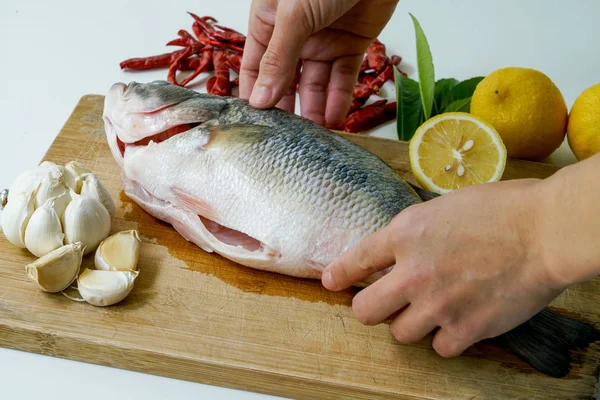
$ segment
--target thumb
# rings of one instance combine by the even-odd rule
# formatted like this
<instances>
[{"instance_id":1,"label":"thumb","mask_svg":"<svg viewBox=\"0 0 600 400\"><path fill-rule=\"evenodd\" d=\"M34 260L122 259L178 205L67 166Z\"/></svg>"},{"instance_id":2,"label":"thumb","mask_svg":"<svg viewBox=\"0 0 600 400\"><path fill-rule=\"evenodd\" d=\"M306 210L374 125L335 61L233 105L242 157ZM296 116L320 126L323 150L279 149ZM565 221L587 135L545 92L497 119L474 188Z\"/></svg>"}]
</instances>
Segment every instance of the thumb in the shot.
<instances>
[{"instance_id":1,"label":"thumb","mask_svg":"<svg viewBox=\"0 0 600 400\"><path fill-rule=\"evenodd\" d=\"M301 7L290 7L282 1L277 9L276 20L273 33L268 45L261 59L258 76L249 99L250 105L259 108L269 108L275 106L286 93L295 78L301 49L312 33L306 25L298 22L306 19Z\"/></svg>"}]
</instances>

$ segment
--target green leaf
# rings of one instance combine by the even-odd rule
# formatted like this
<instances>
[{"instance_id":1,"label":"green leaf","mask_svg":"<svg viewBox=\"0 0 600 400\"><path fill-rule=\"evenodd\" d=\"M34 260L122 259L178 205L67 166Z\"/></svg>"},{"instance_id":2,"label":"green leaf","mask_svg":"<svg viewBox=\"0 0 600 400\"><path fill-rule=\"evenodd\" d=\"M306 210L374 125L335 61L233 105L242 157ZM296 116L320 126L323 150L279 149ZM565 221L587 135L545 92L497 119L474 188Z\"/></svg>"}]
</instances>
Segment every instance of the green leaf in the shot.
<instances>
[{"instance_id":1,"label":"green leaf","mask_svg":"<svg viewBox=\"0 0 600 400\"><path fill-rule=\"evenodd\" d=\"M466 112L466 113L470 112L470 107L471 97L467 97L469 98L460 99L453 102L446 107L443 112L445 113L448 112Z\"/></svg>"},{"instance_id":2,"label":"green leaf","mask_svg":"<svg viewBox=\"0 0 600 400\"><path fill-rule=\"evenodd\" d=\"M426 120L431 117L433 102L434 98L435 78L434 68L431 51L426 37L417 19L411 14L410 15L414 24L415 30L418 68L419 84L424 115Z\"/></svg>"},{"instance_id":3,"label":"green leaf","mask_svg":"<svg viewBox=\"0 0 600 400\"><path fill-rule=\"evenodd\" d=\"M397 113L397 129L398 139L404 141L410 141L416 130L424 120L423 110L421 101L420 88L419 83L401 74L395 66L393 67L396 89Z\"/></svg>"},{"instance_id":4,"label":"green leaf","mask_svg":"<svg viewBox=\"0 0 600 400\"><path fill-rule=\"evenodd\" d=\"M451 102L458 100L467 98L472 96L477 86L485 77L475 77L465 80L454 86L450 92Z\"/></svg>"},{"instance_id":5,"label":"green leaf","mask_svg":"<svg viewBox=\"0 0 600 400\"><path fill-rule=\"evenodd\" d=\"M446 78L438 80L435 84L433 109L432 117L442 112L442 111L449 103L449 94L452 88L457 85L459 81L453 78Z\"/></svg>"}]
</instances>

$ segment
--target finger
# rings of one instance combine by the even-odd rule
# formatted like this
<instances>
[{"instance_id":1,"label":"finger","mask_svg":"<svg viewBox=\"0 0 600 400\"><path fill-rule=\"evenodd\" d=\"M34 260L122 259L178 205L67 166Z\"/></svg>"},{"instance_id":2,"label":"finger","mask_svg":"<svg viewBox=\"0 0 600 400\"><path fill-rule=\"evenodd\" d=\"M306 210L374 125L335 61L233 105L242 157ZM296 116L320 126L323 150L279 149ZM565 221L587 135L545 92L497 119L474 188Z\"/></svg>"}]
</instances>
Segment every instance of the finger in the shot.
<instances>
[{"instance_id":1,"label":"finger","mask_svg":"<svg viewBox=\"0 0 600 400\"><path fill-rule=\"evenodd\" d=\"M333 65L328 93L327 104L325 115L327 126L339 126L344 120L351 104L353 97L353 93L360 69L363 56L360 55L342 57L336 60Z\"/></svg>"},{"instance_id":2,"label":"finger","mask_svg":"<svg viewBox=\"0 0 600 400\"><path fill-rule=\"evenodd\" d=\"M277 5L277 0L271 0L269 1L253 1L250 12L248 26L248 32L241 64L239 78L239 96L243 99L249 99L259 73L260 64L261 60L273 33L275 16Z\"/></svg>"},{"instance_id":3,"label":"finger","mask_svg":"<svg viewBox=\"0 0 600 400\"><path fill-rule=\"evenodd\" d=\"M381 323L391 315L403 308L409 303L406 297L403 289L405 285L401 268L394 267L391 272L360 292L353 298L352 309L357 319L362 323L366 325L375 325Z\"/></svg>"},{"instance_id":4,"label":"finger","mask_svg":"<svg viewBox=\"0 0 600 400\"><path fill-rule=\"evenodd\" d=\"M243 99L248 100L251 94L257 78L258 77L260 61L266 49L266 47L262 45L251 35L246 38L246 43L244 49L244 55L241 62L239 78L239 97Z\"/></svg>"},{"instance_id":5,"label":"finger","mask_svg":"<svg viewBox=\"0 0 600 400\"><path fill-rule=\"evenodd\" d=\"M409 306L395 317L390 326L391 331L394 337L400 342L406 344L416 343L422 339L435 329L438 327L434 314L422 309L422 308L415 304L410 304Z\"/></svg>"},{"instance_id":6,"label":"finger","mask_svg":"<svg viewBox=\"0 0 600 400\"><path fill-rule=\"evenodd\" d=\"M342 290L368 277L374 273L391 266L395 264L395 258L393 250L390 244L389 232L387 228L383 228L368 236L361 241L354 247L344 253L325 268L322 279L322 283L328 290Z\"/></svg>"},{"instance_id":7,"label":"finger","mask_svg":"<svg viewBox=\"0 0 600 400\"><path fill-rule=\"evenodd\" d=\"M296 74L292 82L287 91L282 98L277 104L276 107L291 113L294 113L295 109L296 99L296 87L298 83L298 79L301 66L302 66L301 60L297 65L296 70Z\"/></svg>"},{"instance_id":8,"label":"finger","mask_svg":"<svg viewBox=\"0 0 600 400\"><path fill-rule=\"evenodd\" d=\"M301 115L306 118L311 120L320 125L325 125L325 111L327 100L327 89L332 66L331 62L315 61L305 60L304 67L299 86Z\"/></svg>"},{"instance_id":9,"label":"finger","mask_svg":"<svg viewBox=\"0 0 600 400\"><path fill-rule=\"evenodd\" d=\"M435 351L441 356L447 358L455 357L460 355L475 342L471 341L459 336L451 334L450 330L446 328L442 328L435 334L432 345Z\"/></svg>"},{"instance_id":10,"label":"finger","mask_svg":"<svg viewBox=\"0 0 600 400\"><path fill-rule=\"evenodd\" d=\"M288 4L280 4L277 9L277 15L273 34L261 59L257 78L249 100L252 106L258 108L268 108L276 105L287 91L294 79L300 51L302 47L310 35L307 25L297 22L304 20L302 6L298 3L292 3L297 5L292 7Z\"/></svg>"}]
</instances>

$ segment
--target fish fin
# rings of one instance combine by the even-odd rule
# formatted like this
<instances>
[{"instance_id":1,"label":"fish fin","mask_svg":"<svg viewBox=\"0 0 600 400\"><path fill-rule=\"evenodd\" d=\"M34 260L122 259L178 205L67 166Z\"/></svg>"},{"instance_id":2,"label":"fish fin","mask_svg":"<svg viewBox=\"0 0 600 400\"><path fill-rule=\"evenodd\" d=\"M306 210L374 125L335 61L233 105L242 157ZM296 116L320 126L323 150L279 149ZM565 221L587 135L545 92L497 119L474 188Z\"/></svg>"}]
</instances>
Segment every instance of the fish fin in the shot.
<instances>
[{"instance_id":1,"label":"fish fin","mask_svg":"<svg viewBox=\"0 0 600 400\"><path fill-rule=\"evenodd\" d=\"M439 194L432 192L429 191L412 184L413 183L409 183L409 184L417 194L423 201L427 201L431 200L440 196Z\"/></svg>"},{"instance_id":2,"label":"fish fin","mask_svg":"<svg viewBox=\"0 0 600 400\"><path fill-rule=\"evenodd\" d=\"M570 372L572 360L570 351L584 348L600 339L600 331L588 323L571 318L546 308L518 327L498 337L493 341L499 341L517 356L530 364L537 370L545 374L558 378L564 377Z\"/></svg>"},{"instance_id":3,"label":"fish fin","mask_svg":"<svg viewBox=\"0 0 600 400\"><path fill-rule=\"evenodd\" d=\"M271 128L265 126L253 124L226 124L222 125L211 125L204 128L209 132L210 138L207 143L203 146L204 149L215 146L220 143L227 142L237 142L250 141L254 140L258 137L265 135Z\"/></svg>"},{"instance_id":4,"label":"fish fin","mask_svg":"<svg viewBox=\"0 0 600 400\"><path fill-rule=\"evenodd\" d=\"M215 221L220 221L221 217L219 211L213 207L202 200L174 186L171 190L175 195L181 207L189 211L202 216L210 220Z\"/></svg>"}]
</instances>

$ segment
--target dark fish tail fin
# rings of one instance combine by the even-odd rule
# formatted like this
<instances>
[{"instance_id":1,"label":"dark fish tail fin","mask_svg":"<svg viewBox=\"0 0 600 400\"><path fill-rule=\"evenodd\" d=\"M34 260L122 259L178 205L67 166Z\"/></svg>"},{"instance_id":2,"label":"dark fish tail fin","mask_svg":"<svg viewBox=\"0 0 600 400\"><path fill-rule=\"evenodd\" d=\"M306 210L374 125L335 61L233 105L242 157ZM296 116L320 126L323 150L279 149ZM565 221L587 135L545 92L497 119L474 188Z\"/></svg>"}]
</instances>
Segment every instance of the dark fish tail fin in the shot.
<instances>
[{"instance_id":1,"label":"dark fish tail fin","mask_svg":"<svg viewBox=\"0 0 600 400\"><path fill-rule=\"evenodd\" d=\"M429 191L419 187L409 182L409 184L412 188L423 201L428 201L440 196L439 194L432 192Z\"/></svg>"},{"instance_id":2,"label":"dark fish tail fin","mask_svg":"<svg viewBox=\"0 0 600 400\"><path fill-rule=\"evenodd\" d=\"M496 338L512 352L520 358L532 365L535 369L545 374L558 378L566 376L571 368L572 359L570 351L584 348L596 341L600 340L600 331L588 323L571 318L546 308L518 327Z\"/></svg>"}]
</instances>

